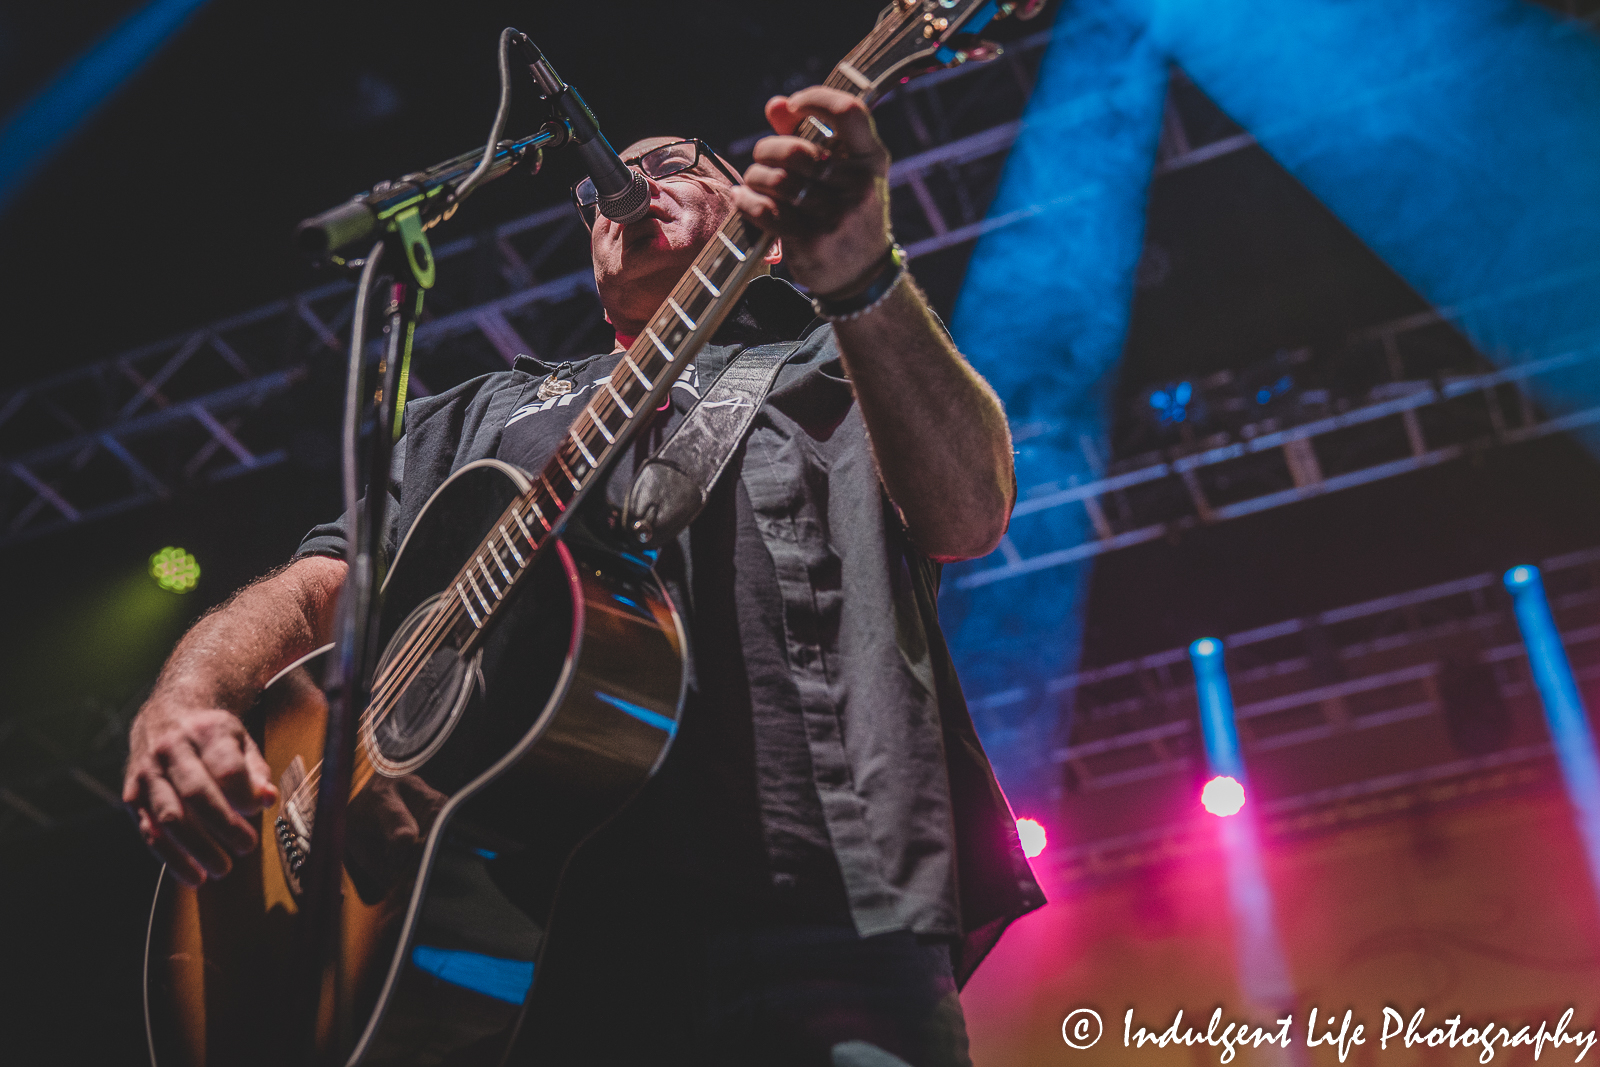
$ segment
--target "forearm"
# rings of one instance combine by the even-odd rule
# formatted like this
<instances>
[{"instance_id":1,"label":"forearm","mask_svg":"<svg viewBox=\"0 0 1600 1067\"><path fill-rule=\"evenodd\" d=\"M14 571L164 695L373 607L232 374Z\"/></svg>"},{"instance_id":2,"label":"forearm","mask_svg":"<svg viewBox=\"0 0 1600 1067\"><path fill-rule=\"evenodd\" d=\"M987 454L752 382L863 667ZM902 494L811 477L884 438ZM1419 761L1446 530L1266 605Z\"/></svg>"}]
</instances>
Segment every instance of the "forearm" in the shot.
<instances>
[{"instance_id":1,"label":"forearm","mask_svg":"<svg viewBox=\"0 0 1600 1067\"><path fill-rule=\"evenodd\" d=\"M142 837L183 884L194 886L230 871L233 855L244 855L259 844L252 817L278 798L269 767L239 718L277 672L326 641L346 569L342 561L309 556L249 586L197 624L180 641L132 726L122 796L135 812Z\"/></svg>"},{"instance_id":2,"label":"forearm","mask_svg":"<svg viewBox=\"0 0 1600 1067\"><path fill-rule=\"evenodd\" d=\"M333 628L333 612L346 570L345 562L322 557L306 557L271 576L244 588L222 607L203 618L180 641L162 671L148 704L176 701L186 705L225 708L240 714L249 707L269 680L284 667L328 641Z\"/></svg>"},{"instance_id":3,"label":"forearm","mask_svg":"<svg viewBox=\"0 0 1600 1067\"><path fill-rule=\"evenodd\" d=\"M837 337L867 429L881 478L919 549L937 560L958 560L985 554L999 545L1015 494L1010 439L1001 405L990 388L957 351L908 277L902 279L875 308L836 324ZM889 242L889 158L863 101L839 90L818 86L767 101L766 113L777 135L758 141L744 184L731 190L734 206L756 225L781 238L795 279L833 302L866 292L882 265ZM836 134L826 147L796 135L809 116Z\"/></svg>"},{"instance_id":4,"label":"forearm","mask_svg":"<svg viewBox=\"0 0 1600 1067\"><path fill-rule=\"evenodd\" d=\"M928 556L946 561L970 558L991 552L1004 533L1013 501L1014 484L1010 436L1001 405L992 390L960 354L908 277L877 308L855 319L836 323L837 337L886 490L903 515L912 539Z\"/></svg>"}]
</instances>

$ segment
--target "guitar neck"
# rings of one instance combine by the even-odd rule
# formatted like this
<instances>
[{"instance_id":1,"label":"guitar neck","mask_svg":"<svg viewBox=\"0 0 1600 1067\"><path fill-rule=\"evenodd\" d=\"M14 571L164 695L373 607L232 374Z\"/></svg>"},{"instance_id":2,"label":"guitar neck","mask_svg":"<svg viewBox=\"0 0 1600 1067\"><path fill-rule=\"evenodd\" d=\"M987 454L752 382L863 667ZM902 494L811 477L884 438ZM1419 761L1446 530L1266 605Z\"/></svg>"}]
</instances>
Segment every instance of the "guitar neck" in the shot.
<instances>
[{"instance_id":1,"label":"guitar neck","mask_svg":"<svg viewBox=\"0 0 1600 1067\"><path fill-rule=\"evenodd\" d=\"M564 440L530 487L509 506L446 590L428 625L408 649L374 679L371 701L363 716L363 729L370 730L385 717L434 649L450 641L466 656L535 560L562 531L570 515L656 410L662 407L683 370L726 319L758 272L774 239L735 213L705 246L600 389L594 391L571 424ZM997 15L1011 14L1018 0L894 0L881 11L876 26L830 73L823 84L869 103L893 83L915 75L914 64L933 64L928 69L965 61L967 52L950 47L958 31L979 29ZM812 143L830 144L836 134L816 118L807 118L794 133ZM370 776L370 767L360 767L358 783Z\"/></svg>"},{"instance_id":2,"label":"guitar neck","mask_svg":"<svg viewBox=\"0 0 1600 1067\"><path fill-rule=\"evenodd\" d=\"M527 496L535 518L547 536L559 522L659 407L666 403L673 384L738 303L748 282L763 270L763 258L773 239L735 214L718 231L638 335L604 385L594 392L568 429L567 436L542 471L535 489Z\"/></svg>"},{"instance_id":3,"label":"guitar neck","mask_svg":"<svg viewBox=\"0 0 1600 1067\"><path fill-rule=\"evenodd\" d=\"M666 403L673 384L738 303L749 281L760 272L773 238L735 213L721 226L640 333L602 387L594 391L570 425L566 436L528 491L514 502L459 575L449 595L451 618L445 627L468 650L535 558L562 529L575 508L657 409ZM829 74L823 85L869 102L881 94L896 74L914 60L931 56L944 37L970 16L981 0L940 0L938 16L924 0L895 0L881 15L878 25ZM830 144L836 133L815 118L807 118L794 133L813 143Z\"/></svg>"}]
</instances>

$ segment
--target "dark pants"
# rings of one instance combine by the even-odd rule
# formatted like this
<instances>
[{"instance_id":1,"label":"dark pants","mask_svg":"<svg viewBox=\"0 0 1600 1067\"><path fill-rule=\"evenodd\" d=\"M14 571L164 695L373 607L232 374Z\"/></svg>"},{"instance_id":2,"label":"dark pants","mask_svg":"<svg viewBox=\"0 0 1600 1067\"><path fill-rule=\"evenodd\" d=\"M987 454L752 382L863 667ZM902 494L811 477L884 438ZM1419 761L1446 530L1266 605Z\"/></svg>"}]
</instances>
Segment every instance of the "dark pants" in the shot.
<instances>
[{"instance_id":1,"label":"dark pants","mask_svg":"<svg viewBox=\"0 0 1600 1067\"><path fill-rule=\"evenodd\" d=\"M859 939L853 929L830 926L699 929L683 926L640 930L638 922L620 919L613 923L555 932L536 984L529 1012L511 1062L529 1067L681 1064L777 1067L970 1067L964 1019L952 974L948 947L904 932Z\"/></svg>"}]
</instances>

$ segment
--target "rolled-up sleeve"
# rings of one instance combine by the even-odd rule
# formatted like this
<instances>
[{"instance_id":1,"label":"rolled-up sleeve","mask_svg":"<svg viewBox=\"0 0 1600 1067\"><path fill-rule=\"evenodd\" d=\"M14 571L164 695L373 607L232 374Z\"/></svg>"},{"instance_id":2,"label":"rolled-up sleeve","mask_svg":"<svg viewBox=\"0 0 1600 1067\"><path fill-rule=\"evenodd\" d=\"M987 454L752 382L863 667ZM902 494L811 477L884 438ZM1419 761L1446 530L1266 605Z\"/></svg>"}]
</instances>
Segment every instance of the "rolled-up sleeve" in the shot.
<instances>
[{"instance_id":1,"label":"rolled-up sleeve","mask_svg":"<svg viewBox=\"0 0 1600 1067\"><path fill-rule=\"evenodd\" d=\"M345 560L348 556L351 528L350 517L347 513L332 521L314 526L303 538L293 557L323 556ZM389 498L386 510L386 528L383 545L386 560L393 560L397 551L401 516L401 487L405 464L406 438L402 437L395 445L388 488ZM365 507L364 497L357 507Z\"/></svg>"}]
</instances>

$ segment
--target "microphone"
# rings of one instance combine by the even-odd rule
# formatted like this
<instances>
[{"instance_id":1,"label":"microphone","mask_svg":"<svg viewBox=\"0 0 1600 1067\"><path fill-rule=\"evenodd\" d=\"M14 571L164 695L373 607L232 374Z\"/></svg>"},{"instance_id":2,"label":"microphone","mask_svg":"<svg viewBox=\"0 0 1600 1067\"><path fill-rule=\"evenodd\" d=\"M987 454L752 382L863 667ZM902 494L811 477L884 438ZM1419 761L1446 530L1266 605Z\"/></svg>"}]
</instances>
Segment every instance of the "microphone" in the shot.
<instances>
[{"instance_id":1,"label":"microphone","mask_svg":"<svg viewBox=\"0 0 1600 1067\"><path fill-rule=\"evenodd\" d=\"M642 175L625 165L601 132L594 116L576 89L564 82L529 37L519 31L515 37L542 92L552 101L572 131L571 138L599 195L598 206L600 213L615 222L623 225L643 219L649 212L651 198L648 183Z\"/></svg>"}]
</instances>

